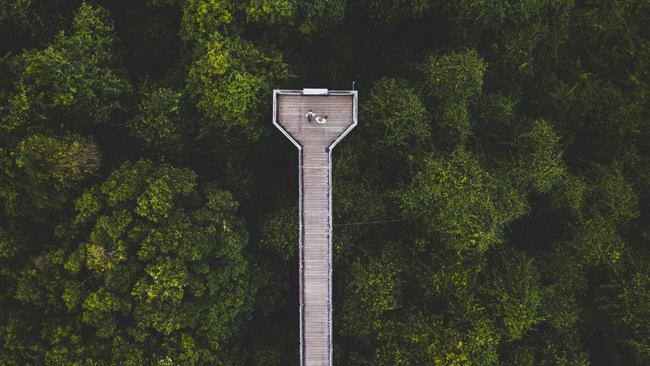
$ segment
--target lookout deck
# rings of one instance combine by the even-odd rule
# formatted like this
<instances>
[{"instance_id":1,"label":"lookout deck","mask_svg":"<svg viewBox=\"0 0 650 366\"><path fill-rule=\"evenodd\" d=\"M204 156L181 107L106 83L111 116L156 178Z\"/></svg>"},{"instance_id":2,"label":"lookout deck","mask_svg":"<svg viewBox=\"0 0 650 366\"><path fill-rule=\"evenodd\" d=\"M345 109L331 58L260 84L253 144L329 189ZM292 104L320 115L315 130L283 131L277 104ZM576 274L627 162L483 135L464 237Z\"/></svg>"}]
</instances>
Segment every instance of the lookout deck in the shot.
<instances>
[{"instance_id":1,"label":"lookout deck","mask_svg":"<svg viewBox=\"0 0 650 366\"><path fill-rule=\"evenodd\" d=\"M325 89L305 89L301 90L274 90L274 123L292 142L299 150L299 228L300 354L301 366L332 366L332 197L331 150L357 123L357 91L329 91Z\"/></svg>"}]
</instances>

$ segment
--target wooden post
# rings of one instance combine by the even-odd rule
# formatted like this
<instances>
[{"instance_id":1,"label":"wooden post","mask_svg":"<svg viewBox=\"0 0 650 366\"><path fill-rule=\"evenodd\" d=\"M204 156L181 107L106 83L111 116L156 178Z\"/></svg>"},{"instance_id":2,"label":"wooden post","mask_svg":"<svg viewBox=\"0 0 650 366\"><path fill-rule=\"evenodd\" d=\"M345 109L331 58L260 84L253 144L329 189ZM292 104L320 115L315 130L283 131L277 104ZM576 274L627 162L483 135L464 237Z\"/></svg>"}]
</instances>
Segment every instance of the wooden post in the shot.
<instances>
[{"instance_id":1,"label":"wooden post","mask_svg":"<svg viewBox=\"0 0 650 366\"><path fill-rule=\"evenodd\" d=\"M299 225L300 353L301 366L332 366L332 173L331 152L333 148L357 124L357 91L330 91L326 89L305 89L301 90L273 90L273 122L299 150Z\"/></svg>"}]
</instances>

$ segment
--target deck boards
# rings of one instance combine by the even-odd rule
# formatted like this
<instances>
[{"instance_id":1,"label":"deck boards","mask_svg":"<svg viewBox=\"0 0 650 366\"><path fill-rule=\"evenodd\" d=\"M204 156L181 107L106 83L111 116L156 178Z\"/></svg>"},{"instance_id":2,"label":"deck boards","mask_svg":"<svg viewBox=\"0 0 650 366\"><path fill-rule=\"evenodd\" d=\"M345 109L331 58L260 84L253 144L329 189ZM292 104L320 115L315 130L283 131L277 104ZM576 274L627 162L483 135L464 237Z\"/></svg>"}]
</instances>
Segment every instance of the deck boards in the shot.
<instances>
[{"instance_id":1,"label":"deck boards","mask_svg":"<svg viewBox=\"0 0 650 366\"><path fill-rule=\"evenodd\" d=\"M331 152L329 147L356 122L356 94L307 96L294 93L285 95L280 93L277 97L275 122L299 144L300 196L300 278L301 366L332 366L332 283L332 255L331 250L332 230L331 223L332 215ZM327 114L327 124L310 123L305 116L310 110L322 116Z\"/></svg>"}]
</instances>

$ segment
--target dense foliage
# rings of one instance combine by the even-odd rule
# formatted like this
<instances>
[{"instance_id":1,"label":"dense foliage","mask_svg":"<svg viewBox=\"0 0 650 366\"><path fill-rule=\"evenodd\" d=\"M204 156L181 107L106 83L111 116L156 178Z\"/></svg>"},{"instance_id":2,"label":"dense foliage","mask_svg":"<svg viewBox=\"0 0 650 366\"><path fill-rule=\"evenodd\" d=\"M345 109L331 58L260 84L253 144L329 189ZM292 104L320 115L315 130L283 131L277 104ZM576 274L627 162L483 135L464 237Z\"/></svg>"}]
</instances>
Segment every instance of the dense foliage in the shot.
<instances>
[{"instance_id":1,"label":"dense foliage","mask_svg":"<svg viewBox=\"0 0 650 366\"><path fill-rule=\"evenodd\" d=\"M297 155L293 146L271 126L271 89L319 87L350 89L354 80L360 94L359 126L334 151L335 364L342 365L650 365L650 3L644 0L603 1L255 0L151 0L128 3L96 0L0 0L0 365L285 365L298 364L297 266Z\"/></svg>"}]
</instances>

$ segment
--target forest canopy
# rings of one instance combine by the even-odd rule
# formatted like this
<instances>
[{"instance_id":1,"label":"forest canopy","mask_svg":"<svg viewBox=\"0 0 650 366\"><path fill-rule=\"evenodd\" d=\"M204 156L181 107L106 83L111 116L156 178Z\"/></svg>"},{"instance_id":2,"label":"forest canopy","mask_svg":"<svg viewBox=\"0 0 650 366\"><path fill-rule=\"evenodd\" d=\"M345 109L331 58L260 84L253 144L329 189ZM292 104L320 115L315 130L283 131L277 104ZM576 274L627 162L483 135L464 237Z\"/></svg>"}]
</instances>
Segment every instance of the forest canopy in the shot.
<instances>
[{"instance_id":1,"label":"forest canopy","mask_svg":"<svg viewBox=\"0 0 650 366\"><path fill-rule=\"evenodd\" d=\"M298 365L298 182L296 149L271 125L271 90L316 87L359 90L359 125L334 151L334 364L355 366L568 365L650 365L650 3L644 0L603 1L549 0L530 1L364 0L149 0L140 2L59 0L0 0L0 365Z\"/></svg>"}]
</instances>

